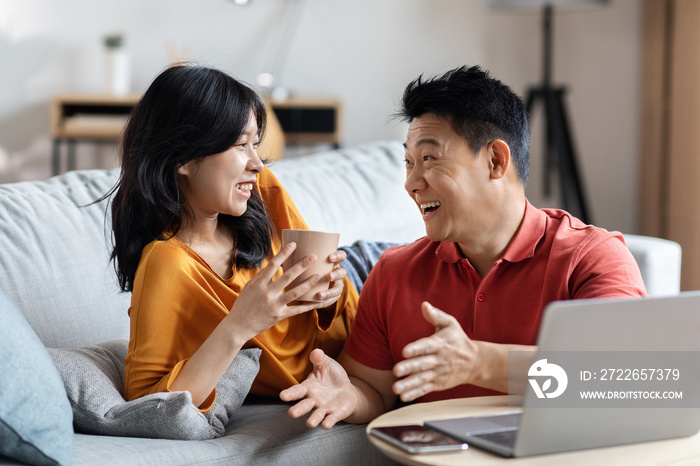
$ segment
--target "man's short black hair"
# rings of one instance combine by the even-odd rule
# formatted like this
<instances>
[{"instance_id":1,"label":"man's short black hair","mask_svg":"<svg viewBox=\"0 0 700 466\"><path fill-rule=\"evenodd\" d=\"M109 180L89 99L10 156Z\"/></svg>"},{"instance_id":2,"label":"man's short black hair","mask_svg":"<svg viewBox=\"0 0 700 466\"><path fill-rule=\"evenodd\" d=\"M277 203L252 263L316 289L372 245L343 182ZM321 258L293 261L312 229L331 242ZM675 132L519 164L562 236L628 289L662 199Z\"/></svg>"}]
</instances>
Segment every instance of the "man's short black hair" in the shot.
<instances>
[{"instance_id":1,"label":"man's short black hair","mask_svg":"<svg viewBox=\"0 0 700 466\"><path fill-rule=\"evenodd\" d=\"M485 145L495 139L501 139L508 144L519 180L525 185L529 175L529 128L526 109L521 99L506 85L491 77L489 73L478 66L467 67L463 66L447 72L441 76L425 79L421 76L409 83L404 92L401 107L397 116L409 122L415 118L425 114L433 114L449 121L454 131L466 140L471 150L476 154Z\"/></svg>"}]
</instances>

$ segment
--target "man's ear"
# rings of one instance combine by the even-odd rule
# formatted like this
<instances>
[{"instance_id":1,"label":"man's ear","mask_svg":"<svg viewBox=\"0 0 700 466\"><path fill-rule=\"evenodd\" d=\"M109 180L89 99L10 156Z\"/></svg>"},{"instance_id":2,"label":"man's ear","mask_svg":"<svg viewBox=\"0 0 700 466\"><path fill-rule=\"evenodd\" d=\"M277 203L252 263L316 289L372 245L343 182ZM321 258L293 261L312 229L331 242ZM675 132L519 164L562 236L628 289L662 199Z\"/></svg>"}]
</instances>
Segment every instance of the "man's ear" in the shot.
<instances>
[{"instance_id":1,"label":"man's ear","mask_svg":"<svg viewBox=\"0 0 700 466\"><path fill-rule=\"evenodd\" d=\"M509 170L511 165L511 154L510 149L507 143L500 139L495 139L488 144L488 148L490 159L491 179L500 179L504 177Z\"/></svg>"}]
</instances>

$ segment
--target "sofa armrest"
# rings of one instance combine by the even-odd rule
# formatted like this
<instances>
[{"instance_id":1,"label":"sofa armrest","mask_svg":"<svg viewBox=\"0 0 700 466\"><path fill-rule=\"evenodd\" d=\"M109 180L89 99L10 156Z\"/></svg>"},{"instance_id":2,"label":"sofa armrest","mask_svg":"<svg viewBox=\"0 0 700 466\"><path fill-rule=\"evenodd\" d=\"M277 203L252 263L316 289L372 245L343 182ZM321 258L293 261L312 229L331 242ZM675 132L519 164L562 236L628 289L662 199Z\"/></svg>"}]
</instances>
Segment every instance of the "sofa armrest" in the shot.
<instances>
[{"instance_id":1,"label":"sofa armrest","mask_svg":"<svg viewBox=\"0 0 700 466\"><path fill-rule=\"evenodd\" d=\"M668 240L659 238L629 234L625 234L624 238L628 248L634 257L640 269L649 296L661 296L678 294L680 290L681 264L681 248L678 243Z\"/></svg>"}]
</instances>

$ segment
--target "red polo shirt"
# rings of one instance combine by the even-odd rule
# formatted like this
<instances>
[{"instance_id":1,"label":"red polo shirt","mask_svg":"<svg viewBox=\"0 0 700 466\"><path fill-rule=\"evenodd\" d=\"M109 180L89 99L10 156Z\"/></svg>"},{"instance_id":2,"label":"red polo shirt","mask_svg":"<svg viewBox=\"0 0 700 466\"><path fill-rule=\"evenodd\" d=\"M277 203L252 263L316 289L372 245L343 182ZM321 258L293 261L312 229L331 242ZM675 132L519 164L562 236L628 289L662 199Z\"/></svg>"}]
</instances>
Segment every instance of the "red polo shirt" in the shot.
<instances>
[{"instance_id":1,"label":"red polo shirt","mask_svg":"<svg viewBox=\"0 0 700 466\"><path fill-rule=\"evenodd\" d=\"M401 351L407 344L433 334L436 329L422 317L420 306L424 300L458 319L470 339L501 343L535 345L543 309L552 301L600 297L627 296L645 296L646 292L639 269L621 234L585 224L562 210L536 209L528 201L522 224L506 251L482 279L455 243L433 242L425 237L411 244L388 249L373 268L362 290L357 315L344 351L355 360L369 367L381 370L391 370L396 363L402 360ZM418 400L426 401L493 394L497 392L470 385L463 385L449 390L431 393Z\"/></svg>"}]
</instances>

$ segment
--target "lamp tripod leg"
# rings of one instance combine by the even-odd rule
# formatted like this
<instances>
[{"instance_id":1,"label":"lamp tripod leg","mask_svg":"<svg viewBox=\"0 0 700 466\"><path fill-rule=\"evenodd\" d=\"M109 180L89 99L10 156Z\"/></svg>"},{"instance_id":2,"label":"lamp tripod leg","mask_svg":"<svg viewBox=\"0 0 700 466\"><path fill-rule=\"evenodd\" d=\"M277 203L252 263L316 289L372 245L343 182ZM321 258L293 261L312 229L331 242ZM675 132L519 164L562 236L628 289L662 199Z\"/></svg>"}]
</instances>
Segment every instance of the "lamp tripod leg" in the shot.
<instances>
[{"instance_id":1,"label":"lamp tripod leg","mask_svg":"<svg viewBox=\"0 0 700 466\"><path fill-rule=\"evenodd\" d=\"M546 103L546 91L542 89L538 88L529 90L526 102L526 111L531 121L532 112L538 101L542 103L545 114L545 124L543 132L544 139L543 162L543 168L542 172L543 176L543 194L548 197L551 195L551 172L557 167L552 152L553 143L552 142L552 133L548 122L551 121L548 113L548 107Z\"/></svg>"},{"instance_id":2,"label":"lamp tripod leg","mask_svg":"<svg viewBox=\"0 0 700 466\"><path fill-rule=\"evenodd\" d=\"M563 101L564 89L555 89L553 93L551 103L552 114L555 130L558 168L562 195L566 209L585 223L591 222L573 144L566 111Z\"/></svg>"},{"instance_id":3,"label":"lamp tripod leg","mask_svg":"<svg viewBox=\"0 0 700 466\"><path fill-rule=\"evenodd\" d=\"M552 171L556 170L558 177L563 208L586 223L590 223L591 221L577 162L566 112L563 102L564 88L538 88L529 90L526 102L526 109L531 120L532 111L538 100L543 100L545 122L543 191L548 197L551 193L550 175Z\"/></svg>"}]
</instances>

